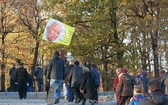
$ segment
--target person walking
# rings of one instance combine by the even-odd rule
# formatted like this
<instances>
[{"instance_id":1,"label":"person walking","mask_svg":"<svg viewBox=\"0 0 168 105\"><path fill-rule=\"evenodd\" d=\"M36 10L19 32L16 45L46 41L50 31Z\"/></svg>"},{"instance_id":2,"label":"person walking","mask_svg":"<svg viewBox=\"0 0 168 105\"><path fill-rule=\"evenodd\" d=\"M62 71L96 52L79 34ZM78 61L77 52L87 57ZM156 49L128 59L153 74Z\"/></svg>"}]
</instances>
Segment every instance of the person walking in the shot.
<instances>
[{"instance_id":1,"label":"person walking","mask_svg":"<svg viewBox=\"0 0 168 105\"><path fill-rule=\"evenodd\" d=\"M120 75L122 76L119 76L119 82L117 86L116 92L116 96L118 96L120 93L120 101L119 105L128 105L130 101L131 97L132 99L133 93L134 79L133 78L129 73L128 75L128 70L125 68L121 68L121 74Z\"/></svg>"},{"instance_id":2,"label":"person walking","mask_svg":"<svg viewBox=\"0 0 168 105\"><path fill-rule=\"evenodd\" d=\"M147 71L146 70L142 70L141 74L142 74L140 81L140 83L136 85L140 85L141 86L143 95L146 96L148 93L148 83L150 80L147 76Z\"/></svg>"},{"instance_id":3,"label":"person walking","mask_svg":"<svg viewBox=\"0 0 168 105\"><path fill-rule=\"evenodd\" d=\"M121 72L121 68L118 68L116 71L116 75L114 79L113 88L114 88L114 92L116 92L116 89L119 82L119 76ZM117 99L117 105L119 105L120 99L120 94L117 94L119 95L115 97L118 97L114 99Z\"/></svg>"},{"instance_id":4,"label":"person walking","mask_svg":"<svg viewBox=\"0 0 168 105\"><path fill-rule=\"evenodd\" d=\"M20 63L20 67L17 69L16 70L15 81L16 79L17 85L17 90L19 93L20 100L21 99L25 98L24 99L27 97L27 84L28 80L27 73L27 69L23 67L23 63Z\"/></svg>"},{"instance_id":5,"label":"person walking","mask_svg":"<svg viewBox=\"0 0 168 105\"><path fill-rule=\"evenodd\" d=\"M71 70L74 66L74 62L72 61L70 61L65 70L65 81L64 81L67 88L67 96L68 102L73 102L74 98L74 94L71 87L71 83L70 85L69 82L68 78ZM71 81L71 80L70 79L70 81Z\"/></svg>"},{"instance_id":6,"label":"person walking","mask_svg":"<svg viewBox=\"0 0 168 105\"><path fill-rule=\"evenodd\" d=\"M71 87L73 92L75 96L75 103L80 103L81 100L83 104L84 103L85 103L84 97L82 93L81 93L79 89L83 74L83 68L79 66L79 62L77 61L74 62L74 66L71 70L68 78L69 84L71 84Z\"/></svg>"},{"instance_id":7,"label":"person walking","mask_svg":"<svg viewBox=\"0 0 168 105\"><path fill-rule=\"evenodd\" d=\"M36 79L38 87L38 92L41 92L43 89L43 69L38 65L40 64L37 64L34 72Z\"/></svg>"},{"instance_id":8,"label":"person walking","mask_svg":"<svg viewBox=\"0 0 168 105\"><path fill-rule=\"evenodd\" d=\"M168 99L161 91L161 82L157 79L153 79L149 81L148 85L149 93L145 98L144 100L140 101L138 105L168 105Z\"/></svg>"},{"instance_id":9,"label":"person walking","mask_svg":"<svg viewBox=\"0 0 168 105\"><path fill-rule=\"evenodd\" d=\"M65 68L64 61L59 57L60 55L58 51L55 51L54 56L50 61L48 67L49 65L49 68L47 74L47 81L50 81L50 88L55 82L58 86L57 90L56 88L55 96L54 99L55 97L55 102L53 103L58 104L61 96L62 83L64 79Z\"/></svg>"},{"instance_id":10,"label":"person walking","mask_svg":"<svg viewBox=\"0 0 168 105\"><path fill-rule=\"evenodd\" d=\"M89 68L89 72L91 69L91 61L92 60L88 59L85 64L85 67Z\"/></svg>"},{"instance_id":11,"label":"person walking","mask_svg":"<svg viewBox=\"0 0 168 105\"><path fill-rule=\"evenodd\" d=\"M47 78L47 74L49 67L49 65L47 64L44 69L45 82L45 91L47 92L46 99L47 99L50 86L50 79L48 82Z\"/></svg>"},{"instance_id":12,"label":"person walking","mask_svg":"<svg viewBox=\"0 0 168 105\"><path fill-rule=\"evenodd\" d=\"M94 105L94 101L95 99L94 94L95 96L95 93L94 89L95 91L95 86L94 79L91 72L89 72L89 68L85 67L83 69L83 75L80 86L80 92L83 93L84 97L84 103L83 101L82 105L86 105L85 104L86 99L89 99L89 102L92 104L90 105Z\"/></svg>"},{"instance_id":13,"label":"person walking","mask_svg":"<svg viewBox=\"0 0 168 105\"><path fill-rule=\"evenodd\" d=\"M12 68L11 68L9 73L10 77L10 86L11 90L9 91L15 92L16 90L15 78L15 74L16 68L14 63Z\"/></svg>"},{"instance_id":14,"label":"person walking","mask_svg":"<svg viewBox=\"0 0 168 105\"><path fill-rule=\"evenodd\" d=\"M136 84L139 84L141 80L142 74L141 75L142 70L140 69L137 70L137 76L136 74L135 80Z\"/></svg>"},{"instance_id":15,"label":"person walking","mask_svg":"<svg viewBox=\"0 0 168 105\"><path fill-rule=\"evenodd\" d=\"M98 89L100 85L100 74L98 70L96 69L96 65L94 64L91 65L91 70L90 71L92 74L94 81L94 103L98 103Z\"/></svg>"}]
</instances>

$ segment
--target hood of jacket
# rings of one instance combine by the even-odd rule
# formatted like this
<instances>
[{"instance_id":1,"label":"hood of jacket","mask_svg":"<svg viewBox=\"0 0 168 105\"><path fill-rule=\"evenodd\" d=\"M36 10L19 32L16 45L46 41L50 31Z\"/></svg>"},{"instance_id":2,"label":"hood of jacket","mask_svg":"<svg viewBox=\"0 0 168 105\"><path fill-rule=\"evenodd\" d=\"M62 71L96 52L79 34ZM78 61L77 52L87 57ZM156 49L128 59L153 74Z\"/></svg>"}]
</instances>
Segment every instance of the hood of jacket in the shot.
<instances>
[{"instance_id":1,"label":"hood of jacket","mask_svg":"<svg viewBox=\"0 0 168 105\"><path fill-rule=\"evenodd\" d=\"M151 92L147 98L149 101L157 105L162 105L166 103L167 101L166 96L164 96L161 92L157 91L159 92Z\"/></svg>"},{"instance_id":2,"label":"hood of jacket","mask_svg":"<svg viewBox=\"0 0 168 105\"><path fill-rule=\"evenodd\" d=\"M55 54L53 58L59 58L59 55Z\"/></svg>"},{"instance_id":3,"label":"hood of jacket","mask_svg":"<svg viewBox=\"0 0 168 105\"><path fill-rule=\"evenodd\" d=\"M122 75L123 80L131 80L133 78L127 73L126 73Z\"/></svg>"}]
</instances>

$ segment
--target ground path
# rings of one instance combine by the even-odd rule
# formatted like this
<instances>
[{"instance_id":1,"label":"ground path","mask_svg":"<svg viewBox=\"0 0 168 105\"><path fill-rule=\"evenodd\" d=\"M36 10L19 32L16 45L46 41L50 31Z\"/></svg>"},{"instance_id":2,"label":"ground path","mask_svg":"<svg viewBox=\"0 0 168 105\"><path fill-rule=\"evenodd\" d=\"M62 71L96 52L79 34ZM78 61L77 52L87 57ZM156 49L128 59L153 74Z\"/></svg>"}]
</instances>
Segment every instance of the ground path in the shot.
<instances>
[{"instance_id":1,"label":"ground path","mask_svg":"<svg viewBox=\"0 0 168 105\"><path fill-rule=\"evenodd\" d=\"M47 105L46 98L46 92L28 92L27 94L27 98L25 99L20 100L17 92L0 92L0 105ZM94 105L116 105L112 103L114 102L111 102L114 100L112 96L115 94L112 92L103 92L99 93L99 103ZM82 103L76 104L73 102L68 102L63 99L63 96L60 101L59 105L82 105L80 104ZM112 98L111 101L107 102L106 102L110 97ZM87 101L86 105L90 105L88 101Z\"/></svg>"}]
</instances>

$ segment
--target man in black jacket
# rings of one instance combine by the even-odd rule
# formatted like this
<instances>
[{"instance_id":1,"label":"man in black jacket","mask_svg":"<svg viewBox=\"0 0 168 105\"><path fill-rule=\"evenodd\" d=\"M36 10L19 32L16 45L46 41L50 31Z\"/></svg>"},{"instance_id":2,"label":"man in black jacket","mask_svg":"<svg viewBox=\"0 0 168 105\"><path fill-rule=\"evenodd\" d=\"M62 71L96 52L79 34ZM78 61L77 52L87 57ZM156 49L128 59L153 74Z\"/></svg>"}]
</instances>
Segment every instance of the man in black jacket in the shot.
<instances>
[{"instance_id":1,"label":"man in black jacket","mask_svg":"<svg viewBox=\"0 0 168 105\"><path fill-rule=\"evenodd\" d=\"M58 104L59 102L59 101L61 94L62 82L64 79L65 68L64 61L60 58L59 57L59 53L57 50L54 54L54 55L53 59L51 59L48 66L49 66L49 68L47 74L47 81L50 81L50 88L53 83L59 84L58 85L58 89L56 91L54 97L55 95L55 104Z\"/></svg>"},{"instance_id":2,"label":"man in black jacket","mask_svg":"<svg viewBox=\"0 0 168 105\"><path fill-rule=\"evenodd\" d=\"M28 80L27 73L27 69L23 67L23 63L20 63L20 67L17 69L16 70L15 81L16 79L17 85L17 90L19 93L19 95L20 99L24 98L24 100L27 96L27 84Z\"/></svg>"},{"instance_id":3,"label":"man in black jacket","mask_svg":"<svg viewBox=\"0 0 168 105\"><path fill-rule=\"evenodd\" d=\"M74 66L71 70L69 74L68 80L70 85L71 85L72 90L75 96L75 103L80 103L78 102L82 101L82 105L84 104L86 100L85 100L83 95L80 91L79 89L83 74L83 68L79 66L79 62L77 61L75 61L74 64Z\"/></svg>"},{"instance_id":4,"label":"man in black jacket","mask_svg":"<svg viewBox=\"0 0 168 105\"><path fill-rule=\"evenodd\" d=\"M34 72L35 75L38 87L38 92L42 91L43 89L43 70L39 65L39 64L36 65L35 74Z\"/></svg>"}]
</instances>

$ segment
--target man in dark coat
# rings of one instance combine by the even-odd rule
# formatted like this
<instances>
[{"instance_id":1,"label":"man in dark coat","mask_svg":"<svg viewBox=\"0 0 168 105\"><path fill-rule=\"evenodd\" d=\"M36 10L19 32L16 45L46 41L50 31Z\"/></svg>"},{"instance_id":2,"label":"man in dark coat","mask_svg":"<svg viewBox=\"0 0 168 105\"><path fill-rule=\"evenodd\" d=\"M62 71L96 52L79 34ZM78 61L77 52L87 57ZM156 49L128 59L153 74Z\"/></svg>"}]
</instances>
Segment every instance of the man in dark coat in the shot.
<instances>
[{"instance_id":1,"label":"man in dark coat","mask_svg":"<svg viewBox=\"0 0 168 105\"><path fill-rule=\"evenodd\" d=\"M47 81L50 81L50 86L55 83L58 84L58 88L55 93L55 98L54 96L55 100L55 104L58 104L61 97L62 81L63 83L64 78L65 68L64 61L59 57L60 55L58 51L57 50L54 54L54 55L53 59L51 59L48 66L49 66L47 73Z\"/></svg>"},{"instance_id":2,"label":"man in dark coat","mask_svg":"<svg viewBox=\"0 0 168 105\"><path fill-rule=\"evenodd\" d=\"M148 86L149 92L148 96L146 96L144 100L140 101L138 105L168 105L168 99L161 91L161 85L160 81L156 79L153 79L149 81Z\"/></svg>"},{"instance_id":3,"label":"man in dark coat","mask_svg":"<svg viewBox=\"0 0 168 105\"><path fill-rule=\"evenodd\" d=\"M84 98L82 94L79 89L80 84L82 79L83 73L83 68L79 66L79 62L77 61L74 62L74 67L71 69L68 80L69 80L69 84L71 84L71 87L76 99L75 98L75 103L79 103L80 101L85 102Z\"/></svg>"},{"instance_id":4,"label":"man in dark coat","mask_svg":"<svg viewBox=\"0 0 168 105\"><path fill-rule=\"evenodd\" d=\"M96 65L94 64L91 65L91 70L90 71L92 74L94 81L94 102L97 103L98 101L98 91L97 91L99 87L100 83L100 74L98 70L96 69Z\"/></svg>"},{"instance_id":5,"label":"man in dark coat","mask_svg":"<svg viewBox=\"0 0 168 105\"><path fill-rule=\"evenodd\" d=\"M16 90L15 78L15 74L16 68L14 63L13 66L10 70L9 75L10 73L10 85L11 91L15 92Z\"/></svg>"},{"instance_id":6,"label":"man in dark coat","mask_svg":"<svg viewBox=\"0 0 168 105\"><path fill-rule=\"evenodd\" d=\"M43 70L39 65L39 64L36 65L35 74L34 72L35 75L38 87L38 92L41 92L43 89Z\"/></svg>"},{"instance_id":7,"label":"man in dark coat","mask_svg":"<svg viewBox=\"0 0 168 105\"><path fill-rule=\"evenodd\" d=\"M27 96L27 84L28 80L27 73L27 69L23 67L23 63L20 63L20 67L17 69L16 70L15 81L16 79L17 85L17 90L19 93L19 95L20 99L24 98L24 100Z\"/></svg>"}]
</instances>

